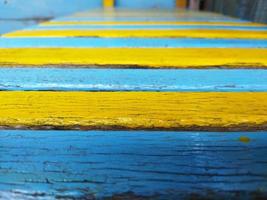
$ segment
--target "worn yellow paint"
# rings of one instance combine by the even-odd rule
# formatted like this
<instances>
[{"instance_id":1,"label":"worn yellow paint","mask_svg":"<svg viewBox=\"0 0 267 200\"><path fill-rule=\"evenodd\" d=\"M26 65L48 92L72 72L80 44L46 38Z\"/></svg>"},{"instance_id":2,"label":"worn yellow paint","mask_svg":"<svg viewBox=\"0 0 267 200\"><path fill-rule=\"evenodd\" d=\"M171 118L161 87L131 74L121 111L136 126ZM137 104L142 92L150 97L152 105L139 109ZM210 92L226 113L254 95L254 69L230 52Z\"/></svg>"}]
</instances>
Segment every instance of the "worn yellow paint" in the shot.
<instances>
[{"instance_id":1,"label":"worn yellow paint","mask_svg":"<svg viewBox=\"0 0 267 200\"><path fill-rule=\"evenodd\" d=\"M135 66L157 68L165 67L176 68L189 68L228 67L233 68L246 67L257 68L262 67L267 68L267 49L249 49L243 48L241 49L221 48L142 48L2 48L0 51L0 66L18 66L23 65L27 67L30 66L55 65L71 65L69 66L78 65L86 67L90 67L94 65L104 66L127 67Z\"/></svg>"},{"instance_id":2,"label":"worn yellow paint","mask_svg":"<svg viewBox=\"0 0 267 200\"><path fill-rule=\"evenodd\" d=\"M267 121L267 93L253 93L247 92L243 93L189 92L123 92L0 92L0 125L19 128L21 126L51 126L71 128L78 127L85 129L107 129L111 128L140 129L154 129L195 130L241 130L266 129Z\"/></svg>"},{"instance_id":3,"label":"worn yellow paint","mask_svg":"<svg viewBox=\"0 0 267 200\"><path fill-rule=\"evenodd\" d=\"M250 138L245 136L241 136L239 139L239 141L240 141L244 143L249 143L250 142Z\"/></svg>"},{"instance_id":4,"label":"worn yellow paint","mask_svg":"<svg viewBox=\"0 0 267 200\"><path fill-rule=\"evenodd\" d=\"M114 0L103 0L103 4L104 8L110 8L114 7Z\"/></svg>"},{"instance_id":5,"label":"worn yellow paint","mask_svg":"<svg viewBox=\"0 0 267 200\"><path fill-rule=\"evenodd\" d=\"M108 30L103 30L23 30L5 34L3 37L105 37L109 38L120 37L131 37L148 38L152 37L157 38L165 37L178 38L229 38L252 39L267 39L267 31L260 31L226 30L201 30L197 29L191 30L111 30L113 29Z\"/></svg>"},{"instance_id":6,"label":"worn yellow paint","mask_svg":"<svg viewBox=\"0 0 267 200\"><path fill-rule=\"evenodd\" d=\"M71 25L111 25L109 26L118 25L184 25L205 25L224 26L242 26L261 27L266 27L266 25L257 23L253 23L247 22L249 23L229 22L207 22L187 21L48 21L50 22L46 22L39 24L42 26L52 26Z\"/></svg>"}]
</instances>

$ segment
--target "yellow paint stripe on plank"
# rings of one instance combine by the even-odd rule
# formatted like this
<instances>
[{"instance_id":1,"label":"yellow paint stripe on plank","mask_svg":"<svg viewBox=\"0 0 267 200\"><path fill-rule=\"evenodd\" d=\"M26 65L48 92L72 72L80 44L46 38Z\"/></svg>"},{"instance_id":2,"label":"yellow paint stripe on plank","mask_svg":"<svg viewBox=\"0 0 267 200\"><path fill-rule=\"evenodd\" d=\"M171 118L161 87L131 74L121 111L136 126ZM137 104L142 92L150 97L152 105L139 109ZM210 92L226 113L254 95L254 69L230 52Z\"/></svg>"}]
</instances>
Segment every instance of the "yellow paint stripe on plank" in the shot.
<instances>
[{"instance_id":1,"label":"yellow paint stripe on plank","mask_svg":"<svg viewBox=\"0 0 267 200\"><path fill-rule=\"evenodd\" d=\"M117 25L205 25L224 26L247 26L258 27L258 26L262 27L266 27L266 25L265 24L253 23L249 23L229 22L197 22L191 21L193 22L187 21L184 22L182 21L135 21L88 21L52 21L48 22L45 22L39 25L44 26L52 26L71 25L111 25L109 26Z\"/></svg>"},{"instance_id":2,"label":"yellow paint stripe on plank","mask_svg":"<svg viewBox=\"0 0 267 200\"><path fill-rule=\"evenodd\" d=\"M90 67L95 65L100 66L113 67L131 67L135 66L157 68L165 67L176 68L198 68L221 67L237 68L242 67L260 68L259 67L267 68L267 49L250 49L212 48L132 48L2 48L0 51L0 66L16 66L20 65L29 66L54 65L80 65L86 67Z\"/></svg>"},{"instance_id":3,"label":"yellow paint stripe on plank","mask_svg":"<svg viewBox=\"0 0 267 200\"><path fill-rule=\"evenodd\" d=\"M57 127L92 129L151 129L174 130L250 130L267 129L267 93L252 93L248 92L244 93L203 93L199 92L191 93L184 93L130 92L0 92L0 126L14 127L18 128L31 126L38 127L50 126Z\"/></svg>"},{"instance_id":4,"label":"yellow paint stripe on plank","mask_svg":"<svg viewBox=\"0 0 267 200\"><path fill-rule=\"evenodd\" d=\"M194 29L192 30L26 30L18 31L10 33L4 35L4 37L100 37L113 38L117 37L121 38L126 37L151 38L151 37L156 38L168 37L171 38L229 38L252 39L267 39L267 31L260 31L226 30L202 30Z\"/></svg>"}]
</instances>

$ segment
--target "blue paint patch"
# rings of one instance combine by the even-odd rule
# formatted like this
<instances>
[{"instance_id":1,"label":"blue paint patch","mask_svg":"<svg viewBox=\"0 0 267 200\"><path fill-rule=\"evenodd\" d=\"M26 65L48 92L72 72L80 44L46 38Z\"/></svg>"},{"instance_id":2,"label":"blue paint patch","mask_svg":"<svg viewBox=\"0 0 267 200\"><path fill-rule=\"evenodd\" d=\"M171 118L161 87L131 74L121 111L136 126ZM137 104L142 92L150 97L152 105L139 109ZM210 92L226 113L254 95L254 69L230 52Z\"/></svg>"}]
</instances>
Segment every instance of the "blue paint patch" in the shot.
<instances>
[{"instance_id":1,"label":"blue paint patch","mask_svg":"<svg viewBox=\"0 0 267 200\"><path fill-rule=\"evenodd\" d=\"M126 29L130 30L135 29L147 30L151 29L170 30L177 30L198 29L203 30L201 29L220 30L240 30L261 31L267 31L267 26L240 26L210 25L107 25L67 25L49 26L45 25L47 26L37 26L28 28L25 30L96 30L100 29L106 30L104 29L113 30L122 30Z\"/></svg>"},{"instance_id":2,"label":"blue paint patch","mask_svg":"<svg viewBox=\"0 0 267 200\"><path fill-rule=\"evenodd\" d=\"M225 70L221 69L199 70L176 70L160 69L156 70L150 69L92 69L46 68L0 68L0 90L48 90L71 91L221 91L234 92L257 91L267 91L267 70Z\"/></svg>"},{"instance_id":3,"label":"blue paint patch","mask_svg":"<svg viewBox=\"0 0 267 200\"><path fill-rule=\"evenodd\" d=\"M28 26L32 26L36 24L37 24L37 22L32 20L27 20L23 21L17 20L0 20L0 34L2 34L10 32L16 30L22 29Z\"/></svg>"},{"instance_id":4,"label":"blue paint patch","mask_svg":"<svg viewBox=\"0 0 267 200\"><path fill-rule=\"evenodd\" d=\"M174 0L152 0L154 1L148 0L116 0L116 7L119 8L139 8L143 9L150 8L170 9L174 9L176 6L176 1Z\"/></svg>"},{"instance_id":5,"label":"blue paint patch","mask_svg":"<svg viewBox=\"0 0 267 200\"><path fill-rule=\"evenodd\" d=\"M266 132L251 133L177 132L107 131L0 131L0 151L1 155L0 162L1 166L0 173L0 196L12 195L24 199L39 197L53 199L60 196L67 199L78 198L85 199L85 197L100 198L124 193L147 196L154 195L153 199L182 199L188 199L192 194L213 196L222 195L222 199L232 199L227 195L236 195L248 198L248 194L256 194L266 196L267 192L267 141ZM250 138L250 143L242 143L239 139L244 136Z\"/></svg>"},{"instance_id":6,"label":"blue paint patch","mask_svg":"<svg viewBox=\"0 0 267 200\"><path fill-rule=\"evenodd\" d=\"M39 1L33 0L23 0L23 4L21 0L0 0L0 18L10 18L14 19L25 18L34 18L53 17L60 16L73 13L74 12L102 7L102 0L75 0L75 2L67 0L37 0Z\"/></svg>"},{"instance_id":7,"label":"blue paint patch","mask_svg":"<svg viewBox=\"0 0 267 200\"><path fill-rule=\"evenodd\" d=\"M0 38L0 48L40 48L49 47L53 48L58 47L66 47L89 48L100 48L104 47L111 48L129 48L133 47L138 48L203 48L267 48L267 40L260 40L238 39L204 39L182 38L117 38L54 38L40 38Z\"/></svg>"}]
</instances>

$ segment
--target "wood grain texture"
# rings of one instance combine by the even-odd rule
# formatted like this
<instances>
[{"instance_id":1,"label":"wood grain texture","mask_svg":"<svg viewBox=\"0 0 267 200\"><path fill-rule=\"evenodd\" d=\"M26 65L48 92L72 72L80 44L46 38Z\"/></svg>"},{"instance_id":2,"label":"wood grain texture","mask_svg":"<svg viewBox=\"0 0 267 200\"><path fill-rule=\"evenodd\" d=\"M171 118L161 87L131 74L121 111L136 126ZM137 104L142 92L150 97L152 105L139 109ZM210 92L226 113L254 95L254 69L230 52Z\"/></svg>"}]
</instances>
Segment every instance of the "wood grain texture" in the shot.
<instances>
[{"instance_id":1,"label":"wood grain texture","mask_svg":"<svg viewBox=\"0 0 267 200\"><path fill-rule=\"evenodd\" d=\"M177 38L145 38L147 39L139 38L0 38L0 48L75 48L139 48L267 48L267 40L255 40L249 39L244 40L234 39L209 39Z\"/></svg>"},{"instance_id":2,"label":"wood grain texture","mask_svg":"<svg viewBox=\"0 0 267 200\"><path fill-rule=\"evenodd\" d=\"M266 132L250 133L212 133L184 132L180 133L174 132L146 132L140 131L126 132L68 131L0 131L0 180L0 197L5 199L92 199L92 200L115 196L119 199L140 199L159 200L166 199L170 200L199 198L222 199L265 199L267 190L267 141ZM250 142L246 143L239 141L241 137L249 138ZM141 196L150 196L146 198Z\"/></svg>"},{"instance_id":3,"label":"wood grain texture","mask_svg":"<svg viewBox=\"0 0 267 200\"><path fill-rule=\"evenodd\" d=\"M199 48L119 48L0 48L0 66L24 66L28 67L35 66L71 66L92 67L92 66L120 68L142 67L155 68L209 68L214 67L237 68L267 68L267 49L233 48L204 48L200 50Z\"/></svg>"},{"instance_id":4,"label":"wood grain texture","mask_svg":"<svg viewBox=\"0 0 267 200\"><path fill-rule=\"evenodd\" d=\"M252 130L266 130L267 118L267 93L263 92L257 93L249 92L235 93L209 92L211 93L191 92L177 92L173 93L169 92L95 92L0 92L0 124L3 128L7 127L14 128L36 128L49 129L53 128L64 129L115 129L140 130L144 129L151 130L216 130L220 131L225 130L233 130L237 131Z\"/></svg>"},{"instance_id":5,"label":"wood grain texture","mask_svg":"<svg viewBox=\"0 0 267 200\"><path fill-rule=\"evenodd\" d=\"M25 91L36 91L40 90L45 91L126 91L182 91L209 92L213 91L244 92L252 91L259 92L267 92L267 70L263 69L234 69L230 70L226 69L204 69L200 70L194 69L178 69L174 70L170 69L97 69L72 68L0 68L0 90Z\"/></svg>"},{"instance_id":6,"label":"wood grain texture","mask_svg":"<svg viewBox=\"0 0 267 200\"><path fill-rule=\"evenodd\" d=\"M118 38L127 37L150 38L162 38L166 37L171 38L222 38L245 39L267 39L267 31L260 31L238 30L225 30L199 29L177 30L169 30L165 29L159 30L156 29L152 30L151 29L147 30L116 30L112 29L94 30L43 30L23 30L17 31L10 33L4 34L3 37L10 37L8 38L15 37L97 37Z\"/></svg>"}]
</instances>

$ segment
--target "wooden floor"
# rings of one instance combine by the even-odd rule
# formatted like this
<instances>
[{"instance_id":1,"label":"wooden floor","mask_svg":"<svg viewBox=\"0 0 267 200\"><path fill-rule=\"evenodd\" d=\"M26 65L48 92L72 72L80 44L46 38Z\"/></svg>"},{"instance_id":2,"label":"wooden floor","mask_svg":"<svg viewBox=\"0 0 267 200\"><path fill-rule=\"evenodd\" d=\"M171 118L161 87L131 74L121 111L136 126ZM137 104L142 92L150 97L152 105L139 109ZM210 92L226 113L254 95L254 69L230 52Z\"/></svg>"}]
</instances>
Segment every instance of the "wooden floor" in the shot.
<instances>
[{"instance_id":1,"label":"wooden floor","mask_svg":"<svg viewBox=\"0 0 267 200\"><path fill-rule=\"evenodd\" d=\"M254 23L211 13L176 10L124 10L108 9L81 12L17 31L5 34L0 39L0 101L0 199L159 199L267 199L267 136L267 25Z\"/></svg>"}]
</instances>

